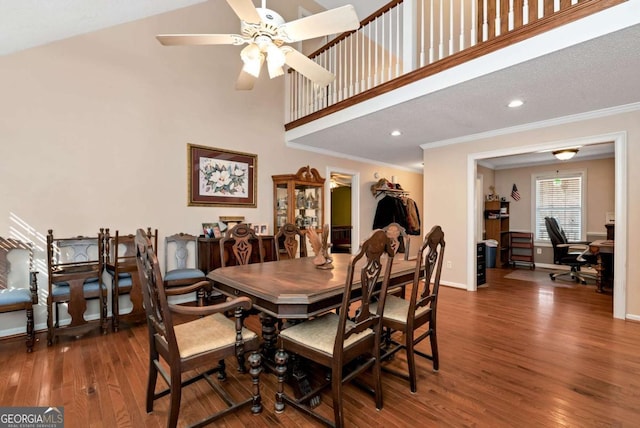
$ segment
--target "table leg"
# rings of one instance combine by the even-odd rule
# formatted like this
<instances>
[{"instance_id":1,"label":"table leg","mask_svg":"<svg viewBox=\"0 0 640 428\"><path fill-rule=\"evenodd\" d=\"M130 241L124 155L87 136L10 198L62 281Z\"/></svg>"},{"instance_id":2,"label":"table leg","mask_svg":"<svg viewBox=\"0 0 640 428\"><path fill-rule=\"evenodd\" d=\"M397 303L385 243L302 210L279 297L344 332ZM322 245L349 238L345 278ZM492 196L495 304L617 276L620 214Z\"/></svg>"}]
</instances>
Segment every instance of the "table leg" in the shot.
<instances>
[{"instance_id":1,"label":"table leg","mask_svg":"<svg viewBox=\"0 0 640 428\"><path fill-rule=\"evenodd\" d=\"M596 292L601 293L603 292L603 271L604 269L603 264L602 257L601 253L598 252L596 255L597 259L597 263L595 268L597 273L596 278Z\"/></svg>"},{"instance_id":2,"label":"table leg","mask_svg":"<svg viewBox=\"0 0 640 428\"><path fill-rule=\"evenodd\" d=\"M259 315L262 327L262 338L263 340L262 353L266 361L270 362L274 362L274 356L277 345L277 336L276 325L277 319L274 317L264 313L260 313Z\"/></svg>"},{"instance_id":3,"label":"table leg","mask_svg":"<svg viewBox=\"0 0 640 428\"><path fill-rule=\"evenodd\" d=\"M263 361L266 367L273 372L278 373L277 334L277 330L276 326L277 320L275 317L264 313L259 314L262 327L262 337L263 341L262 348ZM307 375L307 368L302 359L292 354L289 359L291 376L290 378L293 382L293 386L296 392L296 396L301 397L312 391L311 383ZM309 400L309 404L314 407L320 404L320 396L314 396Z\"/></svg>"}]
</instances>

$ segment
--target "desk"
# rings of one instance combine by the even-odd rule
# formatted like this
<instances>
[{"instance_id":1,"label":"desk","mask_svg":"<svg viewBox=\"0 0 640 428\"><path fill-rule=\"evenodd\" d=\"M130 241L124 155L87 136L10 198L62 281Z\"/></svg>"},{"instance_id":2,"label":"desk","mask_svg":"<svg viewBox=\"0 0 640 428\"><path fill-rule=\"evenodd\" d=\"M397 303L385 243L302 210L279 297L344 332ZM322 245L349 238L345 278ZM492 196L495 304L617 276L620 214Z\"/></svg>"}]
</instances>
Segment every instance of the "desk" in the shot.
<instances>
[{"instance_id":1,"label":"desk","mask_svg":"<svg viewBox=\"0 0 640 428\"><path fill-rule=\"evenodd\" d=\"M227 296L245 296L251 299L255 308L263 313L261 319L265 355L270 358L275 349L277 338L274 325L277 319L304 320L340 306L346 278L347 268L352 256L348 254L332 254L334 269L328 270L317 269L312 261L313 257L301 258L237 266L222 267L209 272L207 277L214 282L214 287ZM395 257L388 289L412 282L416 260L405 260L401 257ZM354 280L354 288L358 291L359 275Z\"/></svg>"},{"instance_id":2,"label":"desk","mask_svg":"<svg viewBox=\"0 0 640 428\"><path fill-rule=\"evenodd\" d=\"M596 280L597 292L603 292L603 282L612 283L613 277L613 257L615 244L613 240L598 240L590 243L589 246L589 251L597 257L597 264L595 267L597 274Z\"/></svg>"}]
</instances>

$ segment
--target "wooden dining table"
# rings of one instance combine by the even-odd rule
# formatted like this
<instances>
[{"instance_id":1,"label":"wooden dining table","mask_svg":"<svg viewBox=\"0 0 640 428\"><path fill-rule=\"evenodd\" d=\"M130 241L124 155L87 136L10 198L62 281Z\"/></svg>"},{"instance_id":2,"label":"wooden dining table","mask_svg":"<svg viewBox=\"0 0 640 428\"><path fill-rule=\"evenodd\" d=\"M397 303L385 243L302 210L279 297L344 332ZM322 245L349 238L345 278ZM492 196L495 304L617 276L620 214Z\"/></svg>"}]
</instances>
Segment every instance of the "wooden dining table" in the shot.
<instances>
[{"instance_id":1,"label":"wooden dining table","mask_svg":"<svg viewBox=\"0 0 640 428\"><path fill-rule=\"evenodd\" d=\"M308 319L339 307L342 301L348 266L352 257L350 254L332 254L334 269L319 269L313 263L313 257L299 258L252 264L222 267L209 272L207 276L213 283L213 287L229 297L247 296L252 300L253 307L259 311L262 328L262 352L267 366L273 359L277 344L277 333L276 322L280 321L295 322ZM389 291L412 282L416 265L416 260L407 260L401 255L394 258L389 285ZM357 272L354 276L352 299L356 299L360 293L360 278ZM297 375L300 391L306 391L304 376ZM365 263L363 258L359 263Z\"/></svg>"}]
</instances>

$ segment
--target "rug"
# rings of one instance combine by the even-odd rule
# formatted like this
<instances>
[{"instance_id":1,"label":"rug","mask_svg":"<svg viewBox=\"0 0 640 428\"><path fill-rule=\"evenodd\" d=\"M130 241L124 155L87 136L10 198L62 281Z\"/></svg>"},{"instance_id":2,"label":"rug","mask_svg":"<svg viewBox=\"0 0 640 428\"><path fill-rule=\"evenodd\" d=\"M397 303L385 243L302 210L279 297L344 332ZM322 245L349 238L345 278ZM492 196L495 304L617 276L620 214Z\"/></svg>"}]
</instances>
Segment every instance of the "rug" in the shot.
<instances>
[{"instance_id":1,"label":"rug","mask_svg":"<svg viewBox=\"0 0 640 428\"><path fill-rule=\"evenodd\" d=\"M504 277L506 279L538 283L540 285L547 285L557 287L571 288L575 287L579 284L570 279L569 275L556 279L555 281L550 278L549 274L555 271L544 269L536 269L534 270L524 269L515 270Z\"/></svg>"}]
</instances>

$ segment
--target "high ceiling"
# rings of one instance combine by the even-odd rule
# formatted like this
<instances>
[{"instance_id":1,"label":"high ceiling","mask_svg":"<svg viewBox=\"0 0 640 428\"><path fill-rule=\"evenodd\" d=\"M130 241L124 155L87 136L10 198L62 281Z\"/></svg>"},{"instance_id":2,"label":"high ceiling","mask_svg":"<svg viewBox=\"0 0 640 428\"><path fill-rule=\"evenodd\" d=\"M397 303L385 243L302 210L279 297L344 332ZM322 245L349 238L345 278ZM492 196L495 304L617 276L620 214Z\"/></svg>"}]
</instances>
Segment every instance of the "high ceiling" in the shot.
<instances>
[{"instance_id":1,"label":"high ceiling","mask_svg":"<svg viewBox=\"0 0 640 428\"><path fill-rule=\"evenodd\" d=\"M298 145L418 170L422 155L421 145L459 139L470 135L640 102L640 80L637 76L640 69L640 20L636 20L636 24L622 30L507 68L408 101L305 136L293 141ZM199 3L204 0L64 0L1 0L0 8L0 56L38 45ZM350 3L355 5L361 19L385 4L385 0L317 0L323 7L332 8ZM492 160L491 166L517 165L528 161L515 157ZM515 96L525 98L526 104L517 110L509 110L503 106ZM402 129L403 135L395 139L389 136L390 129ZM588 150L581 150L576 159L587 155ZM638 5L640 0L628 0Z\"/></svg>"}]
</instances>

